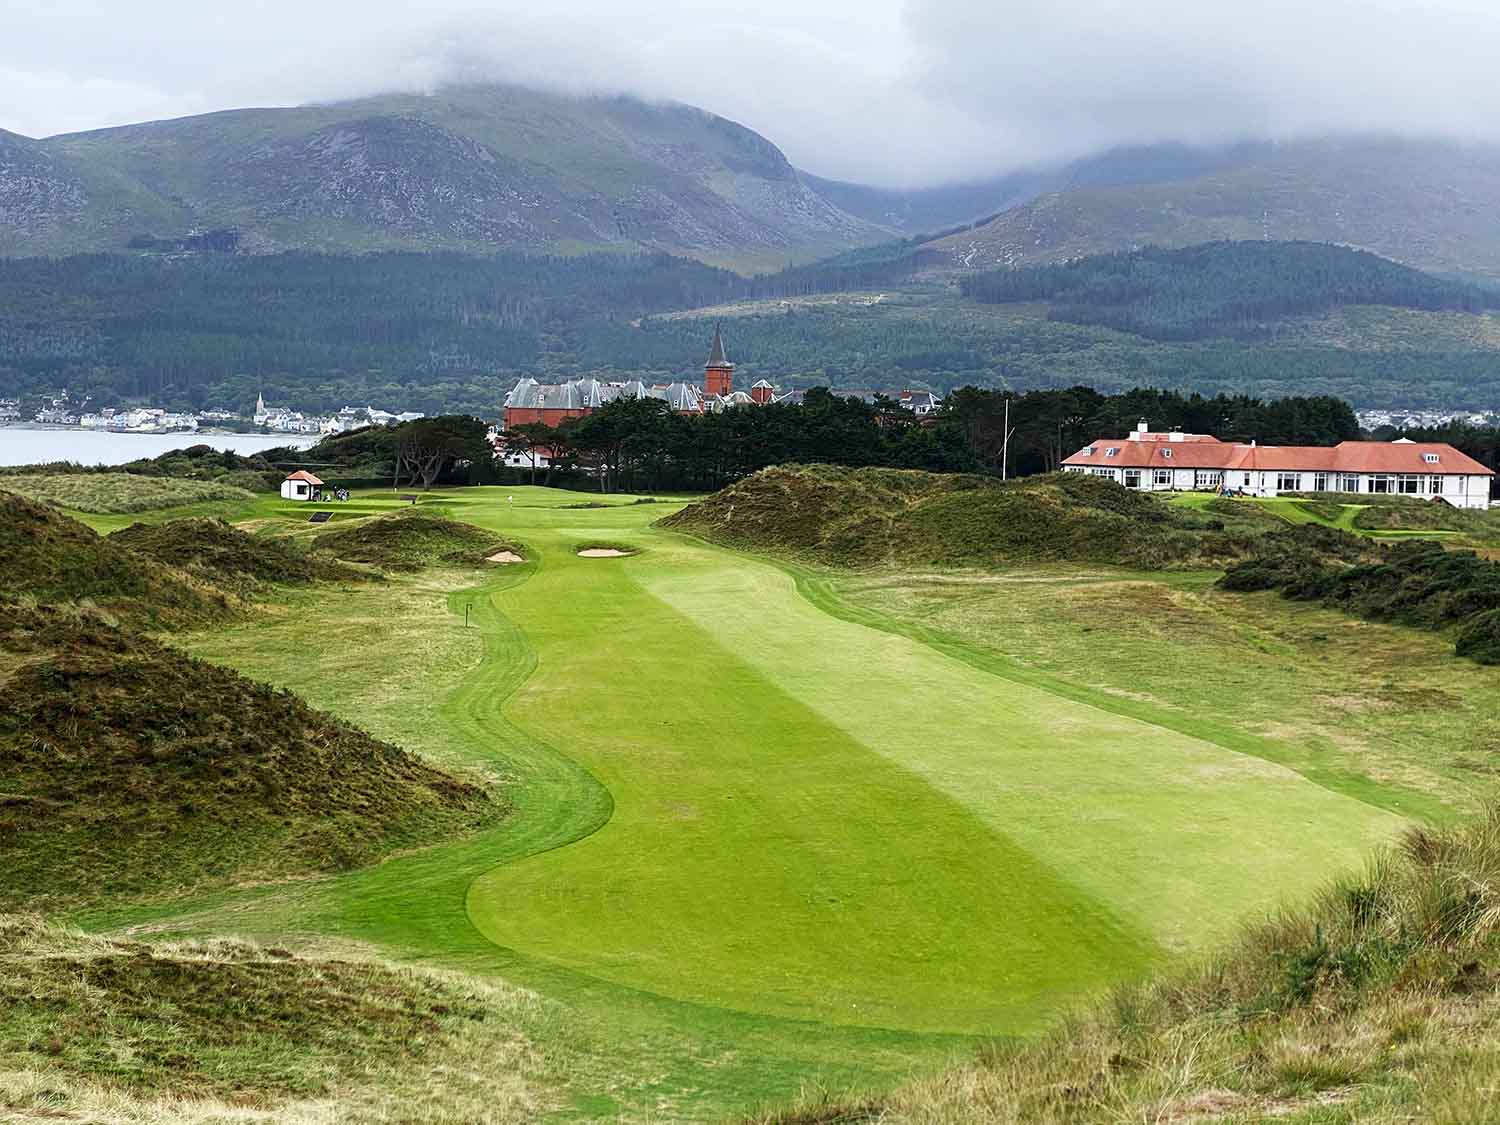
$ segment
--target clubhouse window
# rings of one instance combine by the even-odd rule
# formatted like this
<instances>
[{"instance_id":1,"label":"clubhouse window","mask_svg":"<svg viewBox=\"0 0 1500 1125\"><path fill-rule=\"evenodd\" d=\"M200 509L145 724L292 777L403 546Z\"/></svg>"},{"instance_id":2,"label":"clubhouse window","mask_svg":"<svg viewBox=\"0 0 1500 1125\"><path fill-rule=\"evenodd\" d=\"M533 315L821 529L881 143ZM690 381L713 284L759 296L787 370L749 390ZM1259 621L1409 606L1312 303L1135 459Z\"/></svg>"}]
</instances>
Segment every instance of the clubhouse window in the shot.
<instances>
[{"instance_id":1,"label":"clubhouse window","mask_svg":"<svg viewBox=\"0 0 1500 1125\"><path fill-rule=\"evenodd\" d=\"M1171 470L1163 469L1155 469L1153 478L1155 487L1170 487L1173 482L1173 475Z\"/></svg>"},{"instance_id":2,"label":"clubhouse window","mask_svg":"<svg viewBox=\"0 0 1500 1125\"><path fill-rule=\"evenodd\" d=\"M1438 475L1434 475L1429 478L1429 490L1433 495L1442 494L1444 478Z\"/></svg>"},{"instance_id":3,"label":"clubhouse window","mask_svg":"<svg viewBox=\"0 0 1500 1125\"><path fill-rule=\"evenodd\" d=\"M1093 475L1105 477L1112 479L1116 478L1116 470L1108 468L1101 468L1095 467L1089 469L1089 473Z\"/></svg>"},{"instance_id":4,"label":"clubhouse window","mask_svg":"<svg viewBox=\"0 0 1500 1125\"><path fill-rule=\"evenodd\" d=\"M1338 479L1338 491L1349 493L1357 493L1360 491L1358 474L1341 474Z\"/></svg>"},{"instance_id":5,"label":"clubhouse window","mask_svg":"<svg viewBox=\"0 0 1500 1125\"><path fill-rule=\"evenodd\" d=\"M1197 470L1195 474L1195 489L1213 489L1218 487L1222 481L1224 474L1220 471Z\"/></svg>"},{"instance_id":6,"label":"clubhouse window","mask_svg":"<svg viewBox=\"0 0 1500 1125\"><path fill-rule=\"evenodd\" d=\"M1421 480L1420 476L1413 474L1404 474L1399 477L1398 482L1399 492L1403 494L1416 494L1420 492Z\"/></svg>"},{"instance_id":7,"label":"clubhouse window","mask_svg":"<svg viewBox=\"0 0 1500 1125\"><path fill-rule=\"evenodd\" d=\"M1330 478L1330 474L1324 472L1314 473L1314 479L1313 490L1320 492L1329 490Z\"/></svg>"},{"instance_id":8,"label":"clubhouse window","mask_svg":"<svg viewBox=\"0 0 1500 1125\"><path fill-rule=\"evenodd\" d=\"M1277 492L1286 491L1291 492L1298 491L1300 487L1300 474L1292 473L1279 473L1277 476Z\"/></svg>"},{"instance_id":9,"label":"clubhouse window","mask_svg":"<svg viewBox=\"0 0 1500 1125\"><path fill-rule=\"evenodd\" d=\"M1387 475L1372 475L1369 480L1369 491L1372 493L1383 494L1395 492L1395 477Z\"/></svg>"},{"instance_id":10,"label":"clubhouse window","mask_svg":"<svg viewBox=\"0 0 1500 1125\"><path fill-rule=\"evenodd\" d=\"M1118 455L1119 449L1118 447L1108 447L1105 452L1106 457L1114 457Z\"/></svg>"},{"instance_id":11,"label":"clubhouse window","mask_svg":"<svg viewBox=\"0 0 1500 1125\"><path fill-rule=\"evenodd\" d=\"M1139 489L1142 483L1142 470L1136 469L1126 469L1124 472L1124 486L1128 488Z\"/></svg>"}]
</instances>

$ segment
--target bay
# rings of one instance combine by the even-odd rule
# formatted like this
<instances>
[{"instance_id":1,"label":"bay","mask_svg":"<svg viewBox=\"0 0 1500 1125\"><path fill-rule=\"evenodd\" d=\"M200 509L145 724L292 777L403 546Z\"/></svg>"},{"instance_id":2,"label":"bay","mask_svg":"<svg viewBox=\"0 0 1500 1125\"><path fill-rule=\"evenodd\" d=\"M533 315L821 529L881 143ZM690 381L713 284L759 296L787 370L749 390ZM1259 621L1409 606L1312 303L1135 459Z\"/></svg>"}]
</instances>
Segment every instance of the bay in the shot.
<instances>
[{"instance_id":1,"label":"bay","mask_svg":"<svg viewBox=\"0 0 1500 1125\"><path fill-rule=\"evenodd\" d=\"M304 450L315 442L315 438L306 435L209 433L138 434L88 430L72 427L48 428L0 427L0 467L63 461L71 461L86 465L116 465L143 458L152 458L168 451L206 444L217 450L229 450L244 455L251 455L271 448L289 446Z\"/></svg>"}]
</instances>

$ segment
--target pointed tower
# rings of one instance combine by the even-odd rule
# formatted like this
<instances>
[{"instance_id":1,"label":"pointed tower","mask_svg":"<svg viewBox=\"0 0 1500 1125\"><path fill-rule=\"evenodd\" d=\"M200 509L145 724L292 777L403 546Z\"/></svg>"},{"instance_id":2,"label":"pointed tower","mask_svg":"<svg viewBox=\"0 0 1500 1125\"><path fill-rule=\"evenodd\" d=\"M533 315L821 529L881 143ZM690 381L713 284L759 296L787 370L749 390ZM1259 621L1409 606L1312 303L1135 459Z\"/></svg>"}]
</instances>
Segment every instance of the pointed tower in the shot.
<instances>
[{"instance_id":1,"label":"pointed tower","mask_svg":"<svg viewBox=\"0 0 1500 1125\"><path fill-rule=\"evenodd\" d=\"M716 324L709 357L705 367L705 393L709 395L727 396L733 392L733 377L734 365L728 361L723 344L720 327Z\"/></svg>"}]
</instances>

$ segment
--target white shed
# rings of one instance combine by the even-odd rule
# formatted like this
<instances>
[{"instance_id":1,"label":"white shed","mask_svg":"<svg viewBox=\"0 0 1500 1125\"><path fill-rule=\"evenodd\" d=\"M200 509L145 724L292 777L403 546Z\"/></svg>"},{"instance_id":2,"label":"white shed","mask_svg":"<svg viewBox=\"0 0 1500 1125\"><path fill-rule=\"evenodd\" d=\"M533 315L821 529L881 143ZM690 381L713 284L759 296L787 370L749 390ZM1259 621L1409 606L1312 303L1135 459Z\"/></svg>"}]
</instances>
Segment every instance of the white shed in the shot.
<instances>
[{"instance_id":1,"label":"white shed","mask_svg":"<svg viewBox=\"0 0 1500 1125\"><path fill-rule=\"evenodd\" d=\"M298 471L288 475L281 485L280 494L283 499L305 501L318 499L323 481L315 476L305 471Z\"/></svg>"}]
</instances>

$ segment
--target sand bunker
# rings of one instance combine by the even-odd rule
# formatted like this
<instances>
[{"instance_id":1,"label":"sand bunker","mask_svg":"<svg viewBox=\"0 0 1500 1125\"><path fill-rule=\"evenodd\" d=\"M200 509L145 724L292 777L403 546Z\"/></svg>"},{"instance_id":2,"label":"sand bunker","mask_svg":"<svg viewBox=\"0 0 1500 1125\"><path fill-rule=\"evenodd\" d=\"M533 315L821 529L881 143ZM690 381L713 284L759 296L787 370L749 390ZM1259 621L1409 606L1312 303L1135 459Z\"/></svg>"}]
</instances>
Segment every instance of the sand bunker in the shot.
<instances>
[{"instance_id":1,"label":"sand bunker","mask_svg":"<svg viewBox=\"0 0 1500 1125\"><path fill-rule=\"evenodd\" d=\"M521 563L525 561L521 556L511 551L502 551L487 557L489 561L494 563L511 564Z\"/></svg>"},{"instance_id":2,"label":"sand bunker","mask_svg":"<svg viewBox=\"0 0 1500 1125\"><path fill-rule=\"evenodd\" d=\"M609 558L628 557L631 552L610 548L588 548L578 552L578 557L591 558Z\"/></svg>"}]
</instances>

